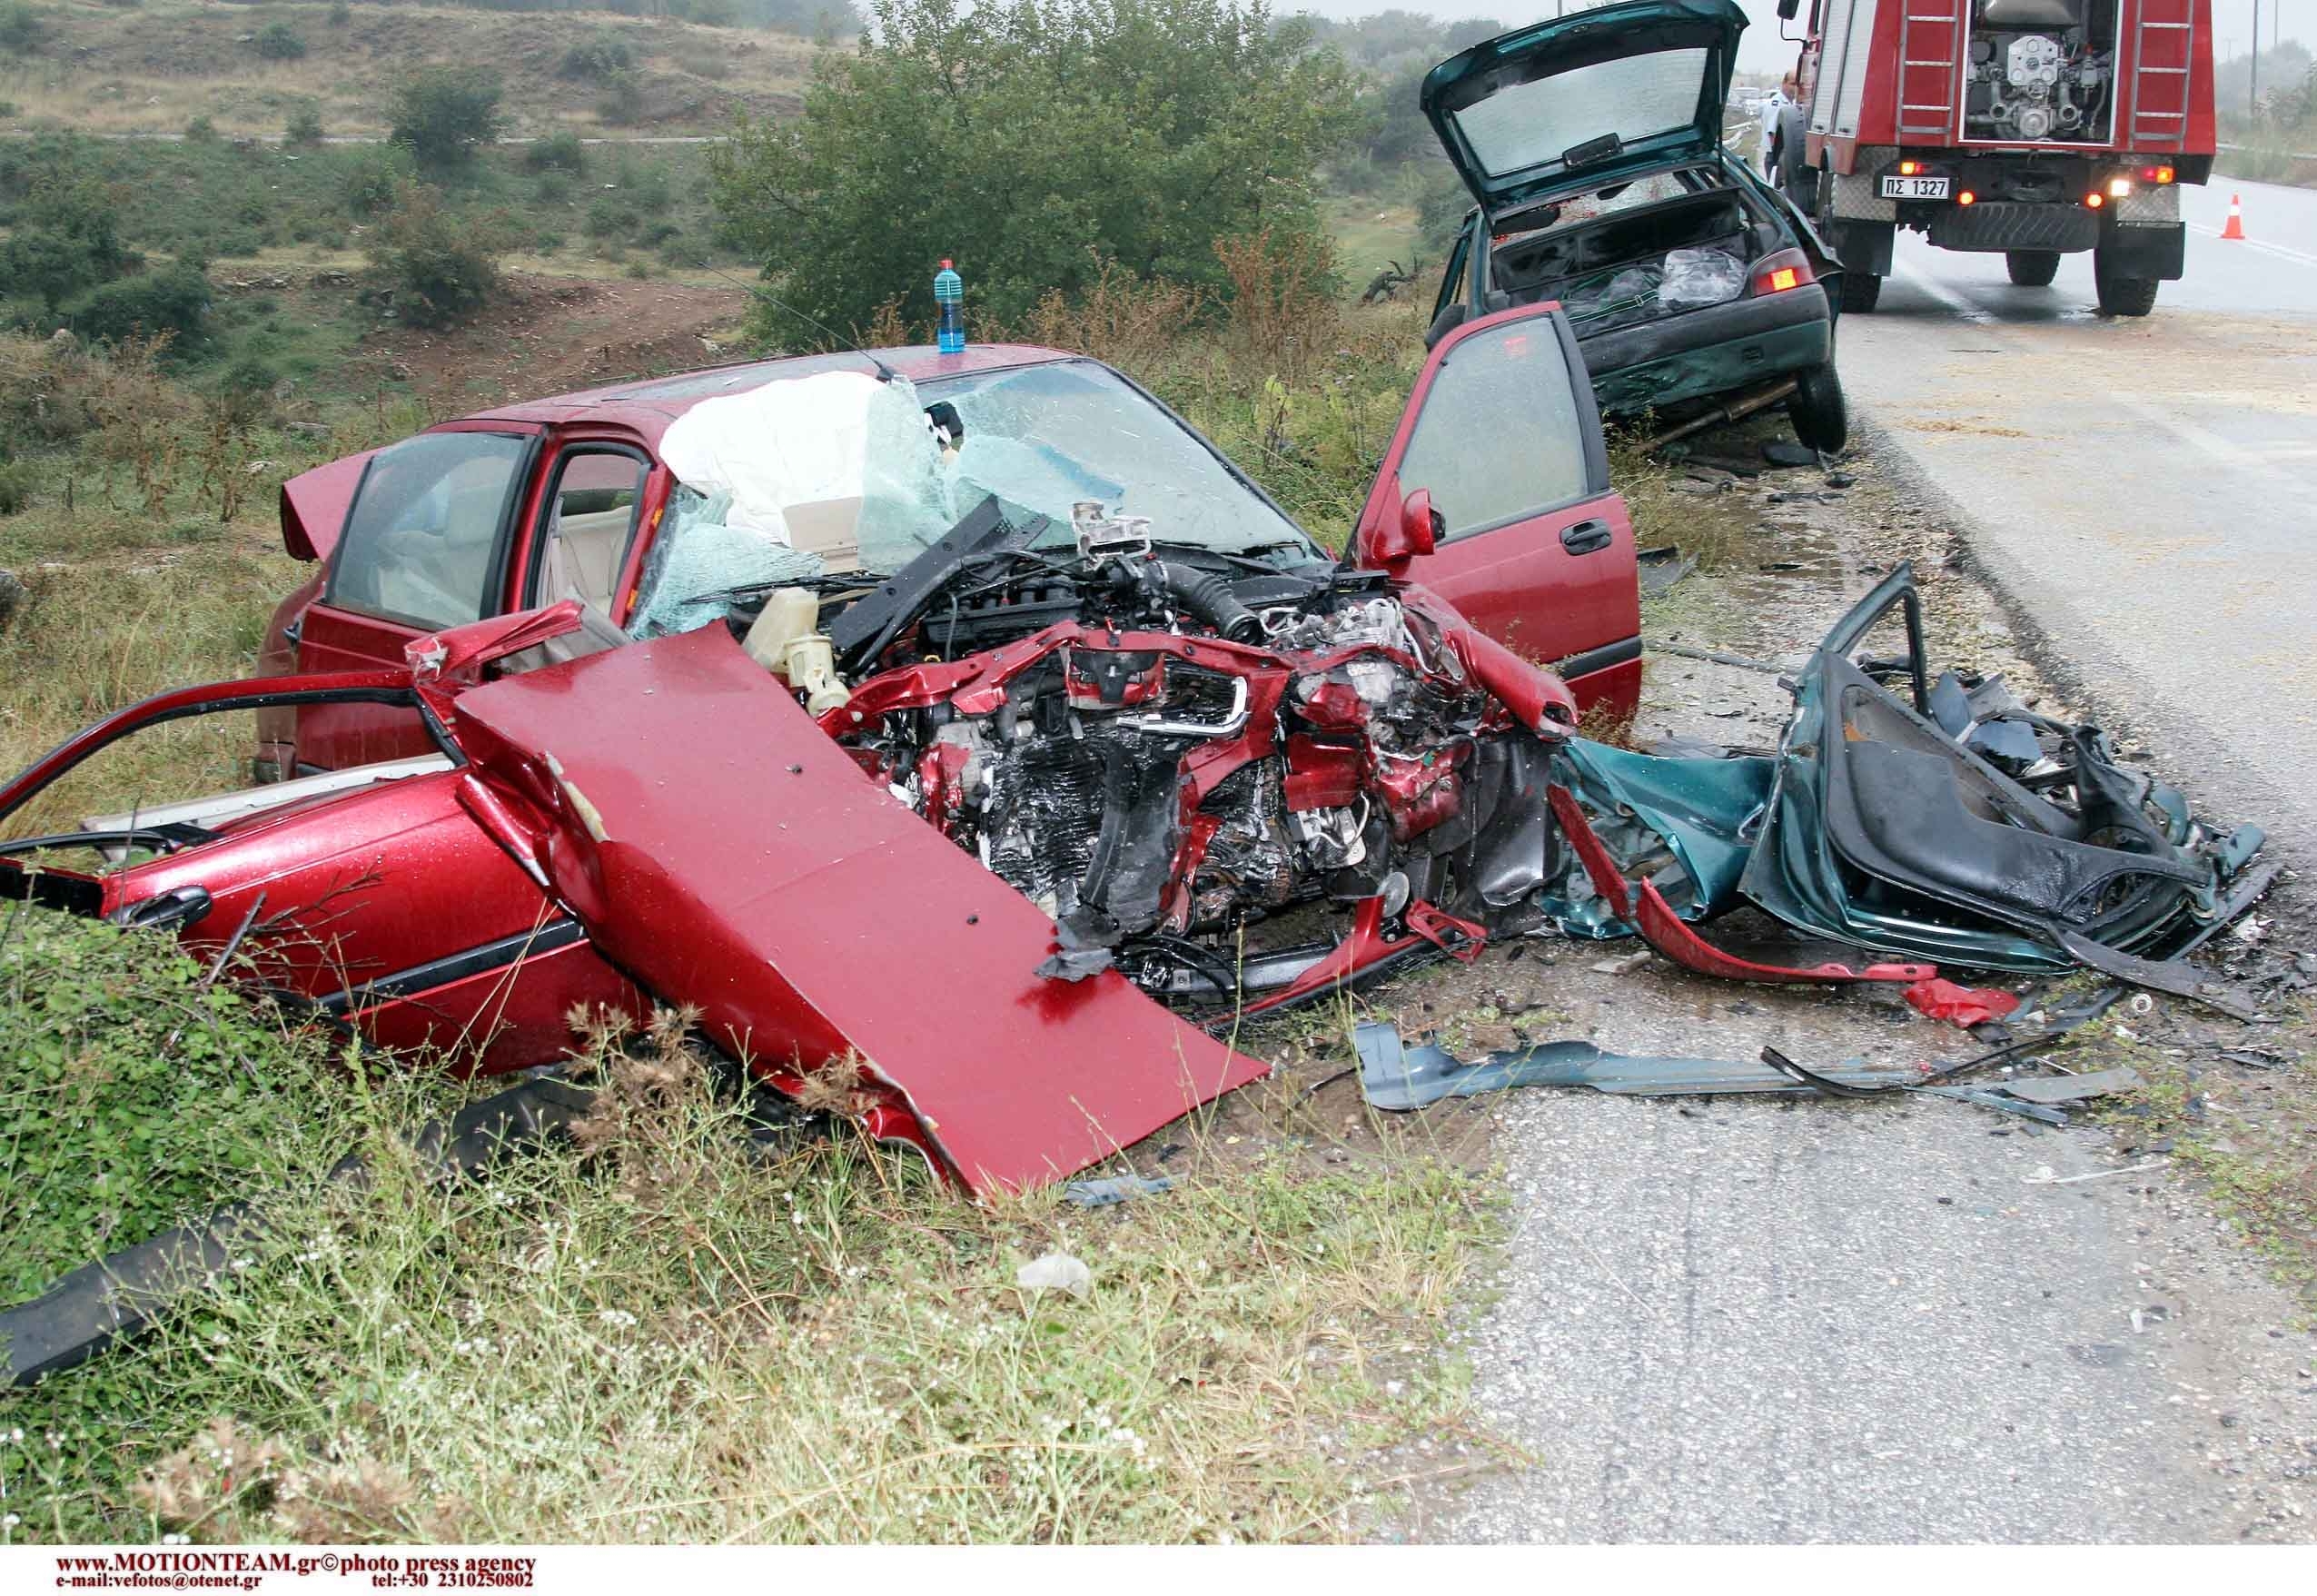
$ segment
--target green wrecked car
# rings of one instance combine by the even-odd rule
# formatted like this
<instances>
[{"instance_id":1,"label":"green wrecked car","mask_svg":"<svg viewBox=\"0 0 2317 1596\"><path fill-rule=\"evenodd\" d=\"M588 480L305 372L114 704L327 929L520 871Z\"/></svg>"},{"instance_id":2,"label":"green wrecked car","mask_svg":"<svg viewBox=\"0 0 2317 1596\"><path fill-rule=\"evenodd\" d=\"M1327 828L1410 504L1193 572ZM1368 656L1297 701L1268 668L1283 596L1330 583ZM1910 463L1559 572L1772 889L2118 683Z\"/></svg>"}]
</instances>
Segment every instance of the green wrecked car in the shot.
<instances>
[{"instance_id":1,"label":"green wrecked car","mask_svg":"<svg viewBox=\"0 0 2317 1596\"><path fill-rule=\"evenodd\" d=\"M1738 413L1783 401L1799 441L1817 451L1837 451L1847 439L1847 408L1833 361L1841 267L1800 212L1722 144L1724 109L1745 15L1732 0L1627 0L1515 30L1468 48L1431 69L1420 90L1422 108L1476 202L1451 251L1427 338L1429 347L1466 320L1539 301L1560 301L1573 324L1603 415L1672 418L1721 408Z\"/></svg>"}]
</instances>

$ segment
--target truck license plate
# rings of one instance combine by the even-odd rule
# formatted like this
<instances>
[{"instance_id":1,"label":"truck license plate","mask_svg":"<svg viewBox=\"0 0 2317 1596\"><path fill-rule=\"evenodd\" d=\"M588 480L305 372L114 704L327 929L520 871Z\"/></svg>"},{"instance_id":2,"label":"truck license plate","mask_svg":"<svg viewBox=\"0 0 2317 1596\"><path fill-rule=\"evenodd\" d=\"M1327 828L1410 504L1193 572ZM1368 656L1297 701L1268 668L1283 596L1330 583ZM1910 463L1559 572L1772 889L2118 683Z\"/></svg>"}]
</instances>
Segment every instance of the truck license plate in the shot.
<instances>
[{"instance_id":1,"label":"truck license plate","mask_svg":"<svg viewBox=\"0 0 2317 1596\"><path fill-rule=\"evenodd\" d=\"M1897 200L1946 200L1950 194L1950 178L1944 175L1885 175L1880 180L1880 197Z\"/></svg>"}]
</instances>

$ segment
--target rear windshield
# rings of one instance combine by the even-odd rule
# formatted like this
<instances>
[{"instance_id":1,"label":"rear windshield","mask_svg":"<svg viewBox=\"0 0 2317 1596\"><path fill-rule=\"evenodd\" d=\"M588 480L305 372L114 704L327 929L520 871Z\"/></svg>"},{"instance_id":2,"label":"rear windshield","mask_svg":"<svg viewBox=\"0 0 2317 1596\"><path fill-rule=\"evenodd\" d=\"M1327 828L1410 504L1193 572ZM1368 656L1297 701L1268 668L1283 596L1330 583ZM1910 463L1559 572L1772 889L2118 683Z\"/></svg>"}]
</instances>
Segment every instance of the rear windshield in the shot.
<instances>
[{"instance_id":1,"label":"rear windshield","mask_svg":"<svg viewBox=\"0 0 2317 1596\"><path fill-rule=\"evenodd\" d=\"M1566 151L1614 132L1625 145L1694 125L1709 51L1701 45L1621 56L1503 88L1452 115L1455 124L1482 170L1492 178L1560 162Z\"/></svg>"}]
</instances>

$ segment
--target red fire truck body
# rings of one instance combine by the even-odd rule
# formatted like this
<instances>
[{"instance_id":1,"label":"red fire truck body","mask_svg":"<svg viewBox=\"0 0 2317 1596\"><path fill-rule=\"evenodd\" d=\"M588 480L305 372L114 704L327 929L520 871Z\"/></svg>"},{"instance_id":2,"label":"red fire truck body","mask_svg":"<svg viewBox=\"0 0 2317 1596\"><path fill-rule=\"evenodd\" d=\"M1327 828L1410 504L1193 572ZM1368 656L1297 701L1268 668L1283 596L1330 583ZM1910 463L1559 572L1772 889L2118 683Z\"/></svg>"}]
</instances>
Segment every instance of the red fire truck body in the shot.
<instances>
[{"instance_id":1,"label":"red fire truck body","mask_svg":"<svg viewBox=\"0 0 2317 1596\"><path fill-rule=\"evenodd\" d=\"M2175 183L2206 182L2215 147L2211 0L1780 0L1782 19L1810 6L1797 71L1797 102L1779 122L1773 151L1777 181L1811 214L1845 264L1845 309L1871 310L1900 227L1921 230L1936 248L2005 253L2014 282L2035 287L2051 283L2061 253L2093 251L2101 308L2116 314L2147 314L2159 282L2181 276L2183 238Z\"/></svg>"}]
</instances>

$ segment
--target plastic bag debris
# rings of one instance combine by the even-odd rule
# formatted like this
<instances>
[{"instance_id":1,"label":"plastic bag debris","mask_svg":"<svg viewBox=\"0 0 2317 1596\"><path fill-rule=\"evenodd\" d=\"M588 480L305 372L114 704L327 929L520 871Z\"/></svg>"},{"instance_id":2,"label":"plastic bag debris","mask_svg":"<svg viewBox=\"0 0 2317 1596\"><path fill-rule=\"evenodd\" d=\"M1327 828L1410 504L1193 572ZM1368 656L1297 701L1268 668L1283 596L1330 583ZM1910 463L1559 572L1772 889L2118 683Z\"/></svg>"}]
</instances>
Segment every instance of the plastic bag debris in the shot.
<instances>
[{"instance_id":1,"label":"plastic bag debris","mask_svg":"<svg viewBox=\"0 0 2317 1596\"><path fill-rule=\"evenodd\" d=\"M1162 1194L1174 1188L1172 1177L1127 1175L1119 1176L1093 1178L1070 1182L1062 1189L1064 1199L1080 1207L1094 1208L1120 1204L1138 1196Z\"/></svg>"},{"instance_id":2,"label":"plastic bag debris","mask_svg":"<svg viewBox=\"0 0 2317 1596\"><path fill-rule=\"evenodd\" d=\"M1717 250L1676 249L1665 255L1658 292L1659 304L1669 310L1721 303L1738 297L1746 286L1745 266L1731 255Z\"/></svg>"},{"instance_id":3,"label":"plastic bag debris","mask_svg":"<svg viewBox=\"0 0 2317 1596\"><path fill-rule=\"evenodd\" d=\"M1993 988L1968 988L1936 976L1906 986L1902 993L1908 1004L1927 1017L1949 1021L1966 1028L2008 1016L2018 1010L2020 1000L2016 995Z\"/></svg>"},{"instance_id":4,"label":"plastic bag debris","mask_svg":"<svg viewBox=\"0 0 2317 1596\"><path fill-rule=\"evenodd\" d=\"M1064 1253L1051 1252L1020 1267L1016 1274L1017 1286L1026 1290L1062 1290L1082 1299L1090 1295L1093 1277L1090 1268L1078 1258Z\"/></svg>"}]
</instances>

